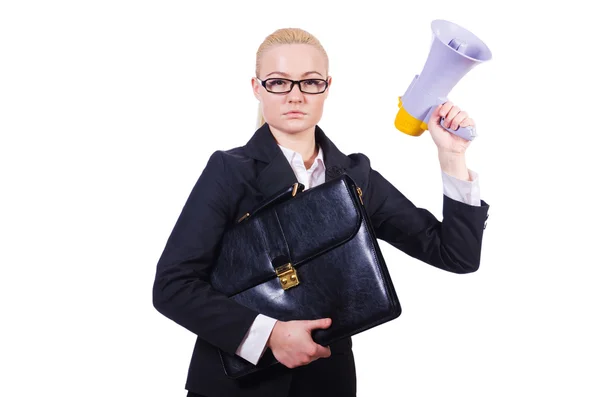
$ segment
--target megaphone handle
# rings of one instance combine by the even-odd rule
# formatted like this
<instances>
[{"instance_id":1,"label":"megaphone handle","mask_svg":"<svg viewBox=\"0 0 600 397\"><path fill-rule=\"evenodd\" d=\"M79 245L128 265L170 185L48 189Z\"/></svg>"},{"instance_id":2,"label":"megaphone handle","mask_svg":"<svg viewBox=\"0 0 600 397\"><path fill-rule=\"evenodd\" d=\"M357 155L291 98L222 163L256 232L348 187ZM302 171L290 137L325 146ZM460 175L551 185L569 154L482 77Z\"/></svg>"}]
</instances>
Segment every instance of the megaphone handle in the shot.
<instances>
[{"instance_id":1,"label":"megaphone handle","mask_svg":"<svg viewBox=\"0 0 600 397\"><path fill-rule=\"evenodd\" d=\"M477 135L475 127L470 126L468 127L460 127L456 130L454 130L450 127L445 127L444 122L445 118L440 118L440 125L446 130L451 133L461 137L462 138L470 141L474 139ZM426 116L425 120L429 120L435 108L437 106L446 102L448 99L444 97L438 97L436 105L431 107L428 112Z\"/></svg>"},{"instance_id":2,"label":"megaphone handle","mask_svg":"<svg viewBox=\"0 0 600 397\"><path fill-rule=\"evenodd\" d=\"M472 140L477 136L475 127L467 126L469 127L460 127L456 130L449 128L444 125L444 118L440 118L440 125L446 130L451 133L461 137L466 140L472 141L470 140Z\"/></svg>"}]
</instances>

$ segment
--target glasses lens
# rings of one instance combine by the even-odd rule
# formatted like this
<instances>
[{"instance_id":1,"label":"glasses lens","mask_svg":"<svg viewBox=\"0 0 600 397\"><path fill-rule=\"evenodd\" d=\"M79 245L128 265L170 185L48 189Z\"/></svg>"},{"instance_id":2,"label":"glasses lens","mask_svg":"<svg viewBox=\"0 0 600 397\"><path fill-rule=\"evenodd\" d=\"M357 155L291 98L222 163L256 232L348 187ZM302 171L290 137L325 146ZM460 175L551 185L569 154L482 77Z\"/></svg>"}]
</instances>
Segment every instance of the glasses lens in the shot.
<instances>
[{"instance_id":1,"label":"glasses lens","mask_svg":"<svg viewBox=\"0 0 600 397\"><path fill-rule=\"evenodd\" d=\"M265 82L266 89L271 92L280 93L290 91L291 85L292 83L289 81L281 79L267 79Z\"/></svg>"},{"instance_id":2,"label":"glasses lens","mask_svg":"<svg viewBox=\"0 0 600 397\"><path fill-rule=\"evenodd\" d=\"M305 80L301 82L301 89L303 92L310 93L319 93L323 92L326 88L326 82L325 80L317 79L308 79L310 80Z\"/></svg>"}]
</instances>

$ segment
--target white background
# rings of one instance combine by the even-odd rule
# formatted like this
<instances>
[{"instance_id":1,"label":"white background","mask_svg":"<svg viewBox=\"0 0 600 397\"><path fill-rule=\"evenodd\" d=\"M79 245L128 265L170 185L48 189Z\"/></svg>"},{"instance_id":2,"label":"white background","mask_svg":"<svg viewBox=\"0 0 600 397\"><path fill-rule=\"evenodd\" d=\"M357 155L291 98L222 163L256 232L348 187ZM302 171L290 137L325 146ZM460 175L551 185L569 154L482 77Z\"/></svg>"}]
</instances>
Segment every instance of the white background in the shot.
<instances>
[{"instance_id":1,"label":"white background","mask_svg":"<svg viewBox=\"0 0 600 397\"><path fill-rule=\"evenodd\" d=\"M256 49L266 36L279 27L297 26L316 34L329 54L333 82L320 125L344 153L363 152L371 158L373 166L419 206L442 218L442 183L435 147L428 132L416 139L394 129L397 100L424 64L431 40L430 21L439 18L456 22L479 36L492 49L493 59L474 68L452 91L449 98L473 115L480 135L467 151L467 165L479 173L482 198L491 204L479 272L456 276L419 262L386 244L381 244L404 311L397 320L354 337L359 396L600 396L598 212L598 78L598 38L591 3L451 1L283 2L119 1L2 1L0 8L0 61L1 279L0 396L182 396L195 335L160 315L152 306L151 293L156 263L187 196L212 152L245 144L255 130L257 103L251 92Z\"/></svg>"}]
</instances>

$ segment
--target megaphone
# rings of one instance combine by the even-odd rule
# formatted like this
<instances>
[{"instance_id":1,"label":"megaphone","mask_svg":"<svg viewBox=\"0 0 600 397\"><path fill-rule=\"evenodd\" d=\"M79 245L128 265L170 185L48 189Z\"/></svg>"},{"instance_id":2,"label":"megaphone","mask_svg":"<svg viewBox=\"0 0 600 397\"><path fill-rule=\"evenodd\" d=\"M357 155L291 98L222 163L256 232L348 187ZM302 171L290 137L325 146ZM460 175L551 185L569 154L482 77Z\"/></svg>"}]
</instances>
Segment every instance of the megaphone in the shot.
<instances>
[{"instance_id":1,"label":"megaphone","mask_svg":"<svg viewBox=\"0 0 600 397\"><path fill-rule=\"evenodd\" d=\"M431 24L433 37L429 55L421 73L416 75L403 96L399 97L398 111L395 121L395 127L403 133L413 136L419 136L428 129L427 124L432 113L437 106L447 101L447 96L462 77L475 66L491 59L492 55L490 50L485 43L469 31L451 22L443 20L434 20ZM456 130L445 127L441 119L442 128L467 140L473 140L477 135L474 127L460 127Z\"/></svg>"}]
</instances>

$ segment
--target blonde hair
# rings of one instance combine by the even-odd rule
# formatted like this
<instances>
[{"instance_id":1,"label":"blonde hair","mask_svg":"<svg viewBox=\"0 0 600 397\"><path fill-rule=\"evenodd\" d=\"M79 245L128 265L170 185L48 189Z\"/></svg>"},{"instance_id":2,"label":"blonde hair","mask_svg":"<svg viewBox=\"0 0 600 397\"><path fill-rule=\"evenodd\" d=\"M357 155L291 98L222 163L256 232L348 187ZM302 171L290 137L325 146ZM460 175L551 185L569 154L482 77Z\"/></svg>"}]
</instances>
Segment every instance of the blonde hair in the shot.
<instances>
[{"instance_id":1,"label":"blonde hair","mask_svg":"<svg viewBox=\"0 0 600 397\"><path fill-rule=\"evenodd\" d=\"M283 28L275 31L265 38L263 42L259 47L256 54L256 68L255 72L257 77L259 76L261 59L263 54L268 50L278 45L287 44L308 44L314 46L322 53L325 58L326 64L326 72L328 75L329 64L329 60L326 52L318 39L310 33L302 29L296 28ZM261 127L265 122L261 106L259 103L257 125L257 129Z\"/></svg>"}]
</instances>

